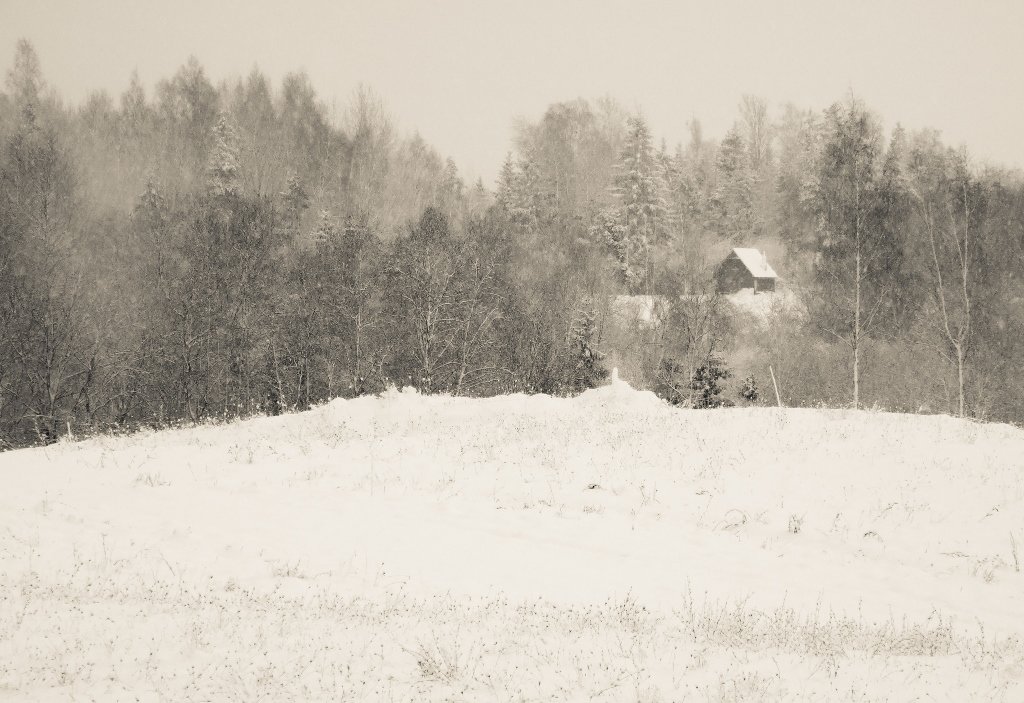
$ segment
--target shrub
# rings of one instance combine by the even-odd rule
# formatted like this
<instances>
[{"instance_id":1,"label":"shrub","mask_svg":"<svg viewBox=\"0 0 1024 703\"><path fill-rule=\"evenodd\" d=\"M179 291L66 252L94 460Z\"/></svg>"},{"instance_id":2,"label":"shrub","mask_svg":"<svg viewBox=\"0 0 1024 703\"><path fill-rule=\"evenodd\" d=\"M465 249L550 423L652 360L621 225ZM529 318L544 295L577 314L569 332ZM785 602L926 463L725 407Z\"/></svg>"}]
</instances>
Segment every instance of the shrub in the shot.
<instances>
[{"instance_id":1,"label":"shrub","mask_svg":"<svg viewBox=\"0 0 1024 703\"><path fill-rule=\"evenodd\" d=\"M739 393L740 397L749 402L752 403L756 402L760 396L759 389L757 385L755 377L751 374L746 377L743 381Z\"/></svg>"},{"instance_id":2,"label":"shrub","mask_svg":"<svg viewBox=\"0 0 1024 703\"><path fill-rule=\"evenodd\" d=\"M714 408L721 407L726 404L720 397L722 389L720 383L729 377L730 373L724 361L719 357L712 355L694 372L689 388L695 392L693 403L696 408Z\"/></svg>"}]
</instances>

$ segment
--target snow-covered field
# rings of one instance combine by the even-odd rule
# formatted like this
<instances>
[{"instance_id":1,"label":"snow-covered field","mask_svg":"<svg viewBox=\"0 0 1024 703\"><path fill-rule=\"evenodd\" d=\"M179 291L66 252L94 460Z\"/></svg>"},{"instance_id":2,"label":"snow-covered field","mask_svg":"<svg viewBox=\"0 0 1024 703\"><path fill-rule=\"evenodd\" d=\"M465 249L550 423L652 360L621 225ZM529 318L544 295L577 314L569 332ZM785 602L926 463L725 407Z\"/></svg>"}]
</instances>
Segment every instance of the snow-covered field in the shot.
<instances>
[{"instance_id":1,"label":"snow-covered field","mask_svg":"<svg viewBox=\"0 0 1024 703\"><path fill-rule=\"evenodd\" d=\"M116 438L112 437L0 454L0 700L259 701L509 701L1024 700L1024 430L937 417L794 409L678 410L618 382L573 399L519 396L473 400L399 393L330 404L302 414Z\"/></svg>"}]
</instances>

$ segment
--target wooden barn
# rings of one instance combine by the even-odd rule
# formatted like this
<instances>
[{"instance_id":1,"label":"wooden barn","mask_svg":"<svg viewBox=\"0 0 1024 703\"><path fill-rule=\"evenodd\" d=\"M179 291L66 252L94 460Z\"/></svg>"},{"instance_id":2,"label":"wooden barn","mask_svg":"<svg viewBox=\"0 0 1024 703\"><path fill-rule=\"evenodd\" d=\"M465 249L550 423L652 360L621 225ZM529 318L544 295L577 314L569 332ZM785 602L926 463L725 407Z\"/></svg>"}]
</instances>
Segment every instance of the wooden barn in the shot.
<instances>
[{"instance_id":1,"label":"wooden barn","mask_svg":"<svg viewBox=\"0 0 1024 703\"><path fill-rule=\"evenodd\" d=\"M726 294L736 293L744 289L753 289L754 293L775 292L777 275L768 263L764 254L756 248L734 248L727 258L720 264L716 272L716 279L718 292Z\"/></svg>"}]
</instances>

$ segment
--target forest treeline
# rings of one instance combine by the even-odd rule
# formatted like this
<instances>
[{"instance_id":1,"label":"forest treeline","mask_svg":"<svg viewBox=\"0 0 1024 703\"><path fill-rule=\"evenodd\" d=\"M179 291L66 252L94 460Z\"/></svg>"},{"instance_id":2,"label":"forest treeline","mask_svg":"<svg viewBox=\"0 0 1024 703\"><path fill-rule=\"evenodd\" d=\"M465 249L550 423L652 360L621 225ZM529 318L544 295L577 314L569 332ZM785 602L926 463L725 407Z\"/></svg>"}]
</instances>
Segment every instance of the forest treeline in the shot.
<instances>
[{"instance_id":1,"label":"forest treeline","mask_svg":"<svg viewBox=\"0 0 1024 703\"><path fill-rule=\"evenodd\" d=\"M96 92L80 105L66 105L46 84L34 49L21 41L0 104L0 447L51 442L63 435L303 409L325 400L410 385L426 393L485 395L513 392L571 394L603 382L608 352L628 362L633 380L685 405L707 395L700 382L713 359L762 380L772 366L787 404L877 405L1023 420L1024 188L1020 174L979 166L930 131L883 134L877 118L852 96L821 112L788 107L772 120L763 99L744 97L735 126L719 141L709 140L693 120L689 142L670 149L652 136L645 120L609 99L555 104L536 122L521 121L494 191L463 181L456 167L418 137L400 134L371 90L357 89L342 114L331 114L300 72L273 87L260 72L215 86L194 58L147 95L136 76L120 97ZM731 246L757 246L768 252L788 287L804 301L800 314L781 315L767 328L750 326L714 291L712 269ZM616 330L609 301L619 294L648 294L667 302L663 326Z\"/></svg>"}]
</instances>

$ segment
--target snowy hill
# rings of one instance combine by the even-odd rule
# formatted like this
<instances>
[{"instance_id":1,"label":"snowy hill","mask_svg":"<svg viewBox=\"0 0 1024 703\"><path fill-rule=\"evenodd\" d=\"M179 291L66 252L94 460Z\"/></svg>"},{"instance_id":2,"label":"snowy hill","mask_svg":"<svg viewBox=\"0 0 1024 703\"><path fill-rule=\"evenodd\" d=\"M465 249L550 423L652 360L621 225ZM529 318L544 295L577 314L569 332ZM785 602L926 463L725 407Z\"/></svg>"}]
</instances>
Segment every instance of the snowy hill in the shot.
<instances>
[{"instance_id":1,"label":"snowy hill","mask_svg":"<svg viewBox=\"0 0 1024 703\"><path fill-rule=\"evenodd\" d=\"M521 396L474 400L400 393L332 403L303 414L65 444L0 455L0 700L285 701L351 700L650 701L695 700L1024 700L1024 430L946 418L830 410L677 410L619 381L573 399Z\"/></svg>"}]
</instances>

